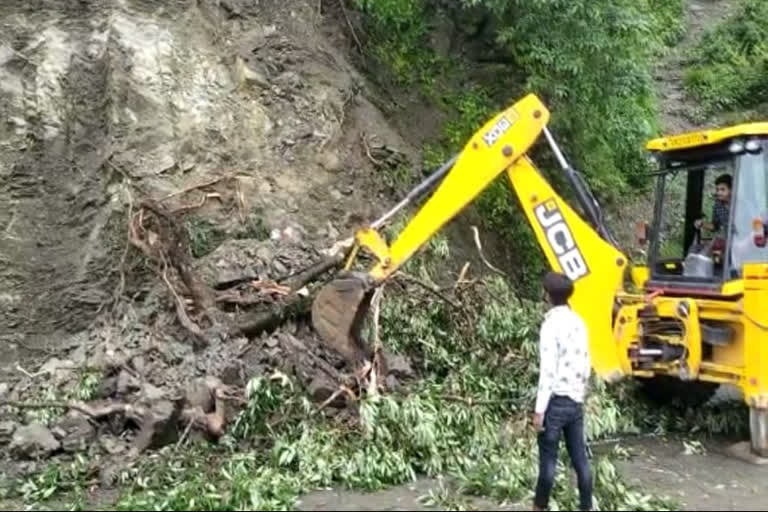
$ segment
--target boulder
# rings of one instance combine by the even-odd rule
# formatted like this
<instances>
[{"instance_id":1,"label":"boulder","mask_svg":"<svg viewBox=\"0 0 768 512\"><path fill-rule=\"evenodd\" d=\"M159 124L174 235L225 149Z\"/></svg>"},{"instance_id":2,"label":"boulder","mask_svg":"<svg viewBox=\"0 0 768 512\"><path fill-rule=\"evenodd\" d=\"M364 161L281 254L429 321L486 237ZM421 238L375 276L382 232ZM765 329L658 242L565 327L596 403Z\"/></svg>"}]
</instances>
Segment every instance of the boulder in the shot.
<instances>
[{"instance_id":1,"label":"boulder","mask_svg":"<svg viewBox=\"0 0 768 512\"><path fill-rule=\"evenodd\" d=\"M16 429L9 447L9 451L18 458L25 459L35 459L44 458L49 456L60 448L60 444L53 435L49 429L38 423L34 423Z\"/></svg>"},{"instance_id":2,"label":"boulder","mask_svg":"<svg viewBox=\"0 0 768 512\"><path fill-rule=\"evenodd\" d=\"M174 402L167 400L162 400L154 404L147 412L142 420L141 428L135 440L133 450L139 453L148 448L158 448L174 442L178 439L179 434L178 429L178 422L181 412L180 402Z\"/></svg>"},{"instance_id":3,"label":"boulder","mask_svg":"<svg viewBox=\"0 0 768 512\"><path fill-rule=\"evenodd\" d=\"M66 452L71 453L87 450L89 446L95 438L96 432L88 419L81 415L71 415L63 418L53 427L52 432L61 444L61 448Z\"/></svg>"}]
</instances>

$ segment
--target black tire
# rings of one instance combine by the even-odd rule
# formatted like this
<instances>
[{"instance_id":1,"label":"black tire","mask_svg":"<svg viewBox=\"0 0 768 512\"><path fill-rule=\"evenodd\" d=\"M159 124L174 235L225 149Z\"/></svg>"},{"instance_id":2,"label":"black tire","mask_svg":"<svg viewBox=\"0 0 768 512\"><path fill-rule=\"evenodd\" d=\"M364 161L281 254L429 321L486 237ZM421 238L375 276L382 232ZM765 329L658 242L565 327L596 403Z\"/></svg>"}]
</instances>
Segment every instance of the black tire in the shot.
<instances>
[{"instance_id":1,"label":"black tire","mask_svg":"<svg viewBox=\"0 0 768 512\"><path fill-rule=\"evenodd\" d=\"M720 385L714 383L695 381L683 381L674 377L664 376L659 376L651 379L645 379L641 380L641 391L650 401L659 405L671 405L676 403L690 407L697 407L702 405L712 398Z\"/></svg>"}]
</instances>

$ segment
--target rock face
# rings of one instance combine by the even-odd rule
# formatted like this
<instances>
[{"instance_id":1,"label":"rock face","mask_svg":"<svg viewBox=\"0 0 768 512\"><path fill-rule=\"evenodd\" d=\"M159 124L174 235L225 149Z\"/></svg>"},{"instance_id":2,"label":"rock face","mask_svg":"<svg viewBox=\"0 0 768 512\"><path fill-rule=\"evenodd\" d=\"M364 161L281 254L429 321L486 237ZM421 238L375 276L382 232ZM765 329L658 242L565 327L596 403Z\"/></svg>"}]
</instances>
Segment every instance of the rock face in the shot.
<instances>
[{"instance_id":1,"label":"rock face","mask_svg":"<svg viewBox=\"0 0 768 512\"><path fill-rule=\"evenodd\" d=\"M27 459L37 459L47 457L60 448L60 444L49 430L41 424L35 423L16 429L9 447L9 451L18 458Z\"/></svg>"},{"instance_id":2,"label":"rock face","mask_svg":"<svg viewBox=\"0 0 768 512\"><path fill-rule=\"evenodd\" d=\"M373 132L400 147L404 146L377 109L359 93L361 80L346 59L317 28L317 3L313 0L290 2L243 0L234 11L219 0L148 2L144 0L87 0L58 2L0 2L3 35L0 42L0 126L0 225L4 231L0 272L0 332L12 331L48 338L53 333L73 333L86 328L111 297L118 279L115 267L124 247L128 194L118 183L129 181L156 199L172 195L164 204L173 210L206 201L204 213L190 207L224 233L256 216L267 233L297 221L313 233L326 225L329 215L342 217L345 211L368 217L376 197L374 173L366 172L370 162L357 148L361 130ZM324 190L355 179L355 192L332 200ZM183 194L172 194L235 172L238 177ZM244 232L242 238L257 237L257 233Z\"/></svg>"}]
</instances>

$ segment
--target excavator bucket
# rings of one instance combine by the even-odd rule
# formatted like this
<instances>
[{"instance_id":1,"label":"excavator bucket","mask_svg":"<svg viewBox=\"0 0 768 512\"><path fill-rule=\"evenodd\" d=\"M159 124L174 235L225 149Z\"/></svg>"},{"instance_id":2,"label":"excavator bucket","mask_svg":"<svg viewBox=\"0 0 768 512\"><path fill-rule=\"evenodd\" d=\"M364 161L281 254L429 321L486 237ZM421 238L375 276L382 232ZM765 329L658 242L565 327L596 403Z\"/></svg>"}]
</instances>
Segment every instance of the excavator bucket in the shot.
<instances>
[{"instance_id":1,"label":"excavator bucket","mask_svg":"<svg viewBox=\"0 0 768 512\"><path fill-rule=\"evenodd\" d=\"M370 302L373 294L367 275L356 273L348 273L325 285L316 296L312 306L312 323L324 343L342 355L348 363L354 366L370 357L370 350L361 339L361 332L364 320L370 306Z\"/></svg>"}]
</instances>

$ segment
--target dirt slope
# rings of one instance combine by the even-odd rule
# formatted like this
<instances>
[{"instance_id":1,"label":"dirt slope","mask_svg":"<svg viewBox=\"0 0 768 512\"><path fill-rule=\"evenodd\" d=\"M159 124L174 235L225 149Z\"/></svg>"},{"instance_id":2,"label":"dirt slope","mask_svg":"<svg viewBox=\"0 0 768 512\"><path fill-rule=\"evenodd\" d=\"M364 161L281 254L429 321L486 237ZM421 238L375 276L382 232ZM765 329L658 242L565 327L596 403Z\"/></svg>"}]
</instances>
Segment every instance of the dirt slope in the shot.
<instances>
[{"instance_id":1,"label":"dirt slope","mask_svg":"<svg viewBox=\"0 0 768 512\"><path fill-rule=\"evenodd\" d=\"M156 199L220 176L235 174L238 179L206 193L220 192L196 212L226 231L255 218L269 230L300 224L308 240L331 239L378 212L375 174L361 148L360 133L367 133L395 148L408 149L365 97L363 80L324 36L316 1L172 0L161 2L134 0L83 0L64 2L8 0L0 5L2 32L0 39L0 172L0 366L10 365L18 357L41 356L39 351L86 327L112 298L124 243L129 184ZM205 196L200 191L173 197L165 203L172 208L201 202ZM239 195L239 208L233 208L234 195ZM332 19L328 31L337 30Z\"/></svg>"},{"instance_id":2,"label":"dirt slope","mask_svg":"<svg viewBox=\"0 0 768 512\"><path fill-rule=\"evenodd\" d=\"M661 128L666 133L681 133L694 130L703 127L698 126L691 120L697 108L695 101L686 94L684 83L684 78L686 66L686 53L693 48L707 30L715 25L731 12L737 2L728 0L693 0L686 2L685 12L686 32L682 39L659 64L656 74L659 97L661 101Z\"/></svg>"}]
</instances>

